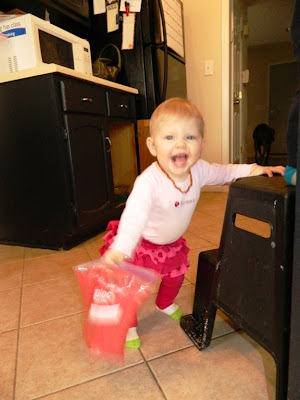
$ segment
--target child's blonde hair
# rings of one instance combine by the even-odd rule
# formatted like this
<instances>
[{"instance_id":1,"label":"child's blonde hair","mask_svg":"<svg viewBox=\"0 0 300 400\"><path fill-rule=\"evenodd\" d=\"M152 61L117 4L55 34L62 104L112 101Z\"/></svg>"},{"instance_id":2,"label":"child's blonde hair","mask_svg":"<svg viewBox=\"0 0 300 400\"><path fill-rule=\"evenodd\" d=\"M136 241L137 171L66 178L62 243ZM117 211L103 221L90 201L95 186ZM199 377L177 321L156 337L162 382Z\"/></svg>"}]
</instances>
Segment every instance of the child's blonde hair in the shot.
<instances>
[{"instance_id":1,"label":"child's blonde hair","mask_svg":"<svg viewBox=\"0 0 300 400\"><path fill-rule=\"evenodd\" d=\"M202 116L200 112L196 106L189 101L185 99L176 97L165 101L158 106L153 113L150 120L150 137L159 129L160 125L169 119L174 117L182 119L194 119L197 125L198 132L200 133L203 138L204 134L204 121Z\"/></svg>"}]
</instances>

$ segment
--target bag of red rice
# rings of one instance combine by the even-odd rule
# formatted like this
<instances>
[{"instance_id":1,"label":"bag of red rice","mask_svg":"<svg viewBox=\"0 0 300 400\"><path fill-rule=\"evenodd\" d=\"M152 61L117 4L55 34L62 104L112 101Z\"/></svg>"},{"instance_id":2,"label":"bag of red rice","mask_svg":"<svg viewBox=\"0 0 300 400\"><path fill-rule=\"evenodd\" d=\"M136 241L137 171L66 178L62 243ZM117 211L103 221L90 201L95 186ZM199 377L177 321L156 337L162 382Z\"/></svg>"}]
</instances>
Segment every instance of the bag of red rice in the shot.
<instances>
[{"instance_id":1,"label":"bag of red rice","mask_svg":"<svg viewBox=\"0 0 300 400\"><path fill-rule=\"evenodd\" d=\"M157 276L155 271L130 264L124 263L117 266L105 264L100 259L83 264L74 267L74 271L78 279L82 294L83 300L87 309L87 317L83 327L83 336L92 356L97 358L104 356L123 363L124 357L124 348L125 340L128 329L131 325L140 305L147 297L151 292L151 287Z\"/></svg>"}]
</instances>

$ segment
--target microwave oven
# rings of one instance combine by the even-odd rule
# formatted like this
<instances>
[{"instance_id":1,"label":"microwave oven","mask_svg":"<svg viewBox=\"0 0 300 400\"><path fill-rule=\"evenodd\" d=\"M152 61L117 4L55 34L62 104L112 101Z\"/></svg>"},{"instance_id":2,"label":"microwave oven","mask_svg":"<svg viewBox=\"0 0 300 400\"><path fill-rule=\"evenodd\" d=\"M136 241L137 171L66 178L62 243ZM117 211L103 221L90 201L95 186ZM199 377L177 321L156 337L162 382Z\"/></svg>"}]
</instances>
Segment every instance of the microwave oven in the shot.
<instances>
[{"instance_id":1,"label":"microwave oven","mask_svg":"<svg viewBox=\"0 0 300 400\"><path fill-rule=\"evenodd\" d=\"M8 19L2 20L0 24L0 73L8 73L41 66L44 63L48 64L53 63L87 74L92 75L92 66L89 42L58 27L31 14L25 14Z\"/></svg>"}]
</instances>

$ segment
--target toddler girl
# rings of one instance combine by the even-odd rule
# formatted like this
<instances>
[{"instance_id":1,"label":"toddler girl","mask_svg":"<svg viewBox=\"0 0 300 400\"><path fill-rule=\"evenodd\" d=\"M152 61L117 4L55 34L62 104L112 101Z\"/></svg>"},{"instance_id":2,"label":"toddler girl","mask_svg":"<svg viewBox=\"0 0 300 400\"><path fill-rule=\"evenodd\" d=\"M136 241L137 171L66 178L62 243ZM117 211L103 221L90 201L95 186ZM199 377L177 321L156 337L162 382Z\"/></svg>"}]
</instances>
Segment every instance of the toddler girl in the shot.
<instances>
[{"instance_id":1,"label":"toddler girl","mask_svg":"<svg viewBox=\"0 0 300 400\"><path fill-rule=\"evenodd\" d=\"M178 98L172 98L159 105L152 115L150 122L150 135L147 139L146 144L151 154L157 158L136 180L121 217L120 221L111 221L107 228L112 230L103 238L108 243L99 250L106 263L118 263L126 259L135 264L156 270L161 278L161 282L156 300L157 309L175 320L179 320L183 314L181 307L174 302L184 279L184 275L189 266L187 255L189 251L185 240L182 236L188 227L199 198L201 189L205 185L218 185L232 182L241 177L265 174L272 176L274 172L284 175L284 167L264 167L256 165L241 164L229 165L212 164L200 159L202 150L204 146L204 123L201 115L196 106L184 99ZM139 348L141 343L137 331L137 319L135 319L127 334L125 346L131 348Z\"/></svg>"}]
</instances>

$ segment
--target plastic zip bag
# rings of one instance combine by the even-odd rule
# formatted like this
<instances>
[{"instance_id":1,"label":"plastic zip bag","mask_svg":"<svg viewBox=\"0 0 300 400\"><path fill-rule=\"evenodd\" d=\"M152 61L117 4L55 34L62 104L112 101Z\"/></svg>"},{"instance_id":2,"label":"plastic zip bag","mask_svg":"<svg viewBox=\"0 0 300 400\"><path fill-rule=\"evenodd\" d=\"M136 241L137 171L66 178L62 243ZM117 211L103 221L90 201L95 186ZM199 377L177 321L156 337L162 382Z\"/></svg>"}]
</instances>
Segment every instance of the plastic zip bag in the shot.
<instances>
[{"instance_id":1,"label":"plastic zip bag","mask_svg":"<svg viewBox=\"0 0 300 400\"><path fill-rule=\"evenodd\" d=\"M100 259L83 264L74 267L74 271L78 279L82 294L83 300L87 310L87 317L83 327L83 336L91 355L95 358L104 357L112 359L119 362L123 362L124 358L124 346L127 332L133 321L141 304L150 295L152 285L158 276L155 271L127 263L123 263L117 266L105 264Z\"/></svg>"}]
</instances>

